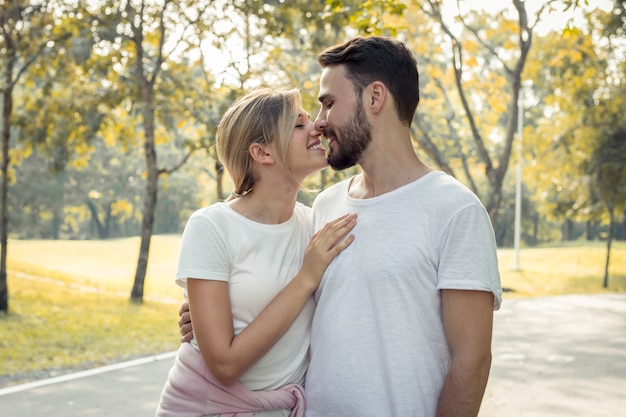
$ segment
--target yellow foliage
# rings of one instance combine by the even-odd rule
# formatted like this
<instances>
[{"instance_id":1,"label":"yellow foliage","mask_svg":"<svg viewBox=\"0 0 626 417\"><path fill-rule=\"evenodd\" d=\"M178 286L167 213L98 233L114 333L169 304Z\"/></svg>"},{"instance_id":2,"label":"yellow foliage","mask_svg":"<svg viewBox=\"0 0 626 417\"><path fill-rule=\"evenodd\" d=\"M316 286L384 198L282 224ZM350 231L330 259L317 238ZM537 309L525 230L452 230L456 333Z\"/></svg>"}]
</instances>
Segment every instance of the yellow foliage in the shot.
<instances>
[{"instance_id":1,"label":"yellow foliage","mask_svg":"<svg viewBox=\"0 0 626 417\"><path fill-rule=\"evenodd\" d=\"M569 58L571 59L570 63L577 63L583 60L583 55L581 51L579 50L571 50L569 54Z\"/></svg>"},{"instance_id":2,"label":"yellow foliage","mask_svg":"<svg viewBox=\"0 0 626 417\"><path fill-rule=\"evenodd\" d=\"M519 45L514 41L512 40L508 40L503 43L503 45L504 49L509 50L517 50L519 49Z\"/></svg>"},{"instance_id":3,"label":"yellow foliage","mask_svg":"<svg viewBox=\"0 0 626 417\"><path fill-rule=\"evenodd\" d=\"M508 32L514 34L519 32L519 25L516 21L512 20L505 20L501 22L500 21L498 26L500 31L504 33Z\"/></svg>"},{"instance_id":4,"label":"yellow foliage","mask_svg":"<svg viewBox=\"0 0 626 417\"><path fill-rule=\"evenodd\" d=\"M500 118L501 114L496 112L497 111L492 111L488 112L485 112L484 117L486 126L497 126L499 118Z\"/></svg>"},{"instance_id":5,"label":"yellow foliage","mask_svg":"<svg viewBox=\"0 0 626 417\"><path fill-rule=\"evenodd\" d=\"M171 132L170 132L164 127L160 125L155 128L154 138L155 142L155 144L165 144L173 140L173 136Z\"/></svg>"},{"instance_id":6,"label":"yellow foliage","mask_svg":"<svg viewBox=\"0 0 626 417\"><path fill-rule=\"evenodd\" d=\"M467 39L462 41L462 47L467 54L471 55L475 55L480 51L481 47L472 39Z\"/></svg>"},{"instance_id":7,"label":"yellow foliage","mask_svg":"<svg viewBox=\"0 0 626 417\"><path fill-rule=\"evenodd\" d=\"M385 25L399 31L405 30L407 26L406 20L404 16L394 15L387 15L389 16L385 16Z\"/></svg>"},{"instance_id":8,"label":"yellow foliage","mask_svg":"<svg viewBox=\"0 0 626 417\"><path fill-rule=\"evenodd\" d=\"M557 65L565 58L566 52L562 50L557 50L555 54L553 54L551 59L547 62L547 66L555 67Z\"/></svg>"},{"instance_id":9,"label":"yellow foliage","mask_svg":"<svg viewBox=\"0 0 626 417\"><path fill-rule=\"evenodd\" d=\"M116 201L111 204L111 213L113 216L120 217L124 219L129 219L132 215L133 209L133 205L126 199Z\"/></svg>"},{"instance_id":10,"label":"yellow foliage","mask_svg":"<svg viewBox=\"0 0 626 417\"><path fill-rule=\"evenodd\" d=\"M427 71L433 79L440 79L445 77L444 71L443 71L441 67L437 66L429 66L428 70Z\"/></svg>"},{"instance_id":11,"label":"yellow foliage","mask_svg":"<svg viewBox=\"0 0 626 417\"><path fill-rule=\"evenodd\" d=\"M479 65L477 60L475 56L471 55L465 60L465 64L470 67L476 67Z\"/></svg>"},{"instance_id":12,"label":"yellow foliage","mask_svg":"<svg viewBox=\"0 0 626 417\"><path fill-rule=\"evenodd\" d=\"M591 67L590 67L586 69L581 77L583 80L587 80L595 78L597 72L595 68Z\"/></svg>"},{"instance_id":13,"label":"yellow foliage","mask_svg":"<svg viewBox=\"0 0 626 417\"><path fill-rule=\"evenodd\" d=\"M507 112L507 104L505 100L503 100L501 96L496 94L491 94L487 99L489 105L492 109L492 113L498 115L502 114Z\"/></svg>"},{"instance_id":14,"label":"yellow foliage","mask_svg":"<svg viewBox=\"0 0 626 417\"><path fill-rule=\"evenodd\" d=\"M111 147L115 146L117 135L113 134L113 132L111 129L107 129L105 128L100 132L104 142L106 145Z\"/></svg>"},{"instance_id":15,"label":"yellow foliage","mask_svg":"<svg viewBox=\"0 0 626 417\"><path fill-rule=\"evenodd\" d=\"M74 216L70 215L66 215L64 219L64 226L71 231L75 233L79 230L79 225L77 220Z\"/></svg>"},{"instance_id":16,"label":"yellow foliage","mask_svg":"<svg viewBox=\"0 0 626 417\"><path fill-rule=\"evenodd\" d=\"M89 166L89 158L75 158L68 162L68 167L76 169L77 171L81 171L87 167Z\"/></svg>"},{"instance_id":17,"label":"yellow foliage","mask_svg":"<svg viewBox=\"0 0 626 417\"><path fill-rule=\"evenodd\" d=\"M49 211L48 211L46 207L42 205L39 205L38 210L39 215L42 221L48 221L52 219L53 218L53 214Z\"/></svg>"},{"instance_id":18,"label":"yellow foliage","mask_svg":"<svg viewBox=\"0 0 626 417\"><path fill-rule=\"evenodd\" d=\"M10 166L7 172L7 176L9 183L10 184L12 185L16 183L16 180L15 169L11 167Z\"/></svg>"},{"instance_id":19,"label":"yellow foliage","mask_svg":"<svg viewBox=\"0 0 626 417\"><path fill-rule=\"evenodd\" d=\"M24 155L24 151L21 147L16 149L9 149L9 157L10 165L21 165L21 162L25 159Z\"/></svg>"}]
</instances>

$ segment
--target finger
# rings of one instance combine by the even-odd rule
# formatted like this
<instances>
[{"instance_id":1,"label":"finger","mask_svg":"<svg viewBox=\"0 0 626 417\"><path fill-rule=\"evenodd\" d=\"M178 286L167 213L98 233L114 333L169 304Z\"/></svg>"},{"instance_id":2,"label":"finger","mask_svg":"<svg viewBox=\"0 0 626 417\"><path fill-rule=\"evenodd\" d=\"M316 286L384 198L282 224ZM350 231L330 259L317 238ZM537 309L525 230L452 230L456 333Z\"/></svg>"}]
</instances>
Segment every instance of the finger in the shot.
<instances>
[{"instance_id":1,"label":"finger","mask_svg":"<svg viewBox=\"0 0 626 417\"><path fill-rule=\"evenodd\" d=\"M356 215L350 215L344 219L342 219L325 231L323 238L327 249L335 246L337 242L351 230L355 227L356 223Z\"/></svg>"},{"instance_id":2,"label":"finger","mask_svg":"<svg viewBox=\"0 0 626 417\"><path fill-rule=\"evenodd\" d=\"M336 255L337 254L344 250L346 248L354 241L355 237L352 233L344 239L335 244L332 248L332 249Z\"/></svg>"},{"instance_id":3,"label":"finger","mask_svg":"<svg viewBox=\"0 0 626 417\"><path fill-rule=\"evenodd\" d=\"M190 316L190 312L185 312L180 315L178 323L181 327L186 324L188 324L191 320Z\"/></svg>"},{"instance_id":4,"label":"finger","mask_svg":"<svg viewBox=\"0 0 626 417\"><path fill-rule=\"evenodd\" d=\"M184 343L191 341L193 337L193 332L189 332L185 334L181 337L181 342Z\"/></svg>"},{"instance_id":5,"label":"finger","mask_svg":"<svg viewBox=\"0 0 626 417\"><path fill-rule=\"evenodd\" d=\"M331 228L333 227L337 228L338 227L343 227L347 224L348 224L352 221L357 217L356 213L348 213L338 218L331 222L330 223Z\"/></svg>"},{"instance_id":6,"label":"finger","mask_svg":"<svg viewBox=\"0 0 626 417\"><path fill-rule=\"evenodd\" d=\"M189 311L189 306L188 302L184 301L179 309L179 313L178 311L179 316L188 311Z\"/></svg>"},{"instance_id":7,"label":"finger","mask_svg":"<svg viewBox=\"0 0 626 417\"><path fill-rule=\"evenodd\" d=\"M192 332L192 326L189 322L188 324L181 325L179 330L181 335L181 336L185 336L187 334Z\"/></svg>"},{"instance_id":8,"label":"finger","mask_svg":"<svg viewBox=\"0 0 626 417\"><path fill-rule=\"evenodd\" d=\"M320 231L324 230L328 230L333 228L336 227L341 227L342 224L344 224L350 220L350 218L355 216L357 215L348 213L341 216L325 224Z\"/></svg>"},{"instance_id":9,"label":"finger","mask_svg":"<svg viewBox=\"0 0 626 417\"><path fill-rule=\"evenodd\" d=\"M353 222L356 220L356 214L346 214L326 224L318 233L320 236L323 235L326 237L334 234L338 231L340 231L348 226L350 228L354 226Z\"/></svg>"}]
</instances>

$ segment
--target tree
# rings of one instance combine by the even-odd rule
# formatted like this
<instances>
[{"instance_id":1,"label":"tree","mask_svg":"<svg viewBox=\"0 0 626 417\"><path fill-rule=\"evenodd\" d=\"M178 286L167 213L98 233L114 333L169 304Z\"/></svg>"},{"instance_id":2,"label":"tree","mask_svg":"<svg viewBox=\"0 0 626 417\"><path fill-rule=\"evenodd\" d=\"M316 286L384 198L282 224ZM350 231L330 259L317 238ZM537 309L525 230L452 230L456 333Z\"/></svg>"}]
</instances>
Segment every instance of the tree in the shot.
<instances>
[{"instance_id":1,"label":"tree","mask_svg":"<svg viewBox=\"0 0 626 417\"><path fill-rule=\"evenodd\" d=\"M523 1L513 0L495 10L482 10L469 2L457 2L457 11L451 11L439 0L408 2L361 2L362 8L356 12L361 31L368 33L392 34L404 40L417 56L420 73L422 103L418 108L412 127L413 138L430 162L464 182L484 202L495 228L503 199L505 182L517 129L519 99L522 86L522 75L530 53L536 26L557 0L546 2L531 14ZM345 5L351 2L331 1L333 5ZM394 5L407 4L395 9Z\"/></svg>"},{"instance_id":2,"label":"tree","mask_svg":"<svg viewBox=\"0 0 626 417\"><path fill-rule=\"evenodd\" d=\"M323 2L309 2L301 0L286 2L275 0L253 0L241 1L223 1L194 26L196 33L190 38L196 43L201 55L199 62L189 63L194 70L190 76L195 77L196 89L188 94L193 97L184 108L204 129L207 135L204 141L207 156L215 162L212 174L216 180L216 194L220 200L225 198L223 180L224 169L215 152L215 131L221 117L229 105L246 89L261 85L284 86L295 86L302 91L304 108L312 111L318 106L316 98L319 70L315 55L330 42L337 40L348 18L329 11ZM216 52L224 55L224 65L217 70L209 66ZM323 187L325 174L321 172L319 180Z\"/></svg>"},{"instance_id":3,"label":"tree","mask_svg":"<svg viewBox=\"0 0 626 417\"><path fill-rule=\"evenodd\" d=\"M596 8L586 11L579 9L582 18L562 31L550 32L536 40L534 51L527 67L527 77L533 81L532 94L537 105L527 110L531 120L524 132L527 167L527 179L532 191L534 200L542 218L559 220L563 225L563 239L573 238L572 229L576 221L596 223L602 222L606 213L589 183L588 173L586 168L599 143L603 142L610 132L616 131L623 127L624 89L623 81L626 68L623 61L624 45L619 36L613 37L610 31L606 31L606 21L612 21L614 14L609 11Z\"/></svg>"},{"instance_id":4,"label":"tree","mask_svg":"<svg viewBox=\"0 0 626 417\"><path fill-rule=\"evenodd\" d=\"M607 242L607 252L604 272L603 287L607 289L609 282L609 266L611 246L613 238L613 232L615 224L615 210L623 210L626 206L626 127L600 138L587 165L587 172L591 179L590 184L593 190L608 213L609 219Z\"/></svg>"},{"instance_id":5,"label":"tree","mask_svg":"<svg viewBox=\"0 0 626 417\"><path fill-rule=\"evenodd\" d=\"M0 312L7 312L9 308L8 303L7 272L8 220L7 203L9 186L10 144L12 136L11 130L14 107L14 94L15 90L27 71L41 56L69 38L72 34L58 27L52 10L62 11L64 6L53 1L32 2L21 0L12 0L0 2L0 48L2 60L0 83L2 118L0 124L0 134L2 146L2 181L0 193Z\"/></svg>"},{"instance_id":6,"label":"tree","mask_svg":"<svg viewBox=\"0 0 626 417\"><path fill-rule=\"evenodd\" d=\"M168 98L162 95L163 72L172 64L181 59L177 54L185 55L187 44L185 38L192 27L206 12L208 3L201 1L180 1L164 0L160 2L141 0L119 0L96 5L91 15L95 28L95 45L103 57L107 55L113 63L111 79L113 88L122 90L119 95L120 103L130 102L141 126L141 141L146 165L145 174L145 192L143 198L141 237L138 260L130 298L134 302L142 302L151 238L153 234L158 193L159 177L164 176L182 167L196 147L189 148L173 165L165 168L157 164L157 150L160 144L167 145L176 132L168 131L163 124L170 115L167 111Z\"/></svg>"},{"instance_id":7,"label":"tree","mask_svg":"<svg viewBox=\"0 0 626 417\"><path fill-rule=\"evenodd\" d=\"M448 105L445 113L450 134L456 147L460 150L459 156L470 187L484 202L494 226L502 200L503 183L510 162L512 146L517 128L519 98L522 85L522 75L533 40L534 29L549 2L536 12L534 19L529 19L524 1L512 0L512 5L516 15L516 21L506 19L504 10L494 17L475 11L462 11L459 6L455 18L463 28L459 34L445 18L440 1L428 0L421 8L429 16L437 21L447 40L446 45L451 49L444 56L448 57L453 74L454 89L460 103L461 111L457 113L453 105ZM471 154L462 150L461 138L468 136L473 140L472 152L477 156L484 171L488 191L482 194L467 159ZM421 123L417 123L423 134L418 139L425 149L437 149ZM435 73L434 81L446 101L451 101L446 82L437 78ZM437 153L431 151L431 155L443 168L447 165ZM493 122L504 125L502 129L493 130ZM496 144L489 136L500 135ZM491 115L491 123L485 118L485 114ZM465 120L462 125L458 120Z\"/></svg>"}]
</instances>

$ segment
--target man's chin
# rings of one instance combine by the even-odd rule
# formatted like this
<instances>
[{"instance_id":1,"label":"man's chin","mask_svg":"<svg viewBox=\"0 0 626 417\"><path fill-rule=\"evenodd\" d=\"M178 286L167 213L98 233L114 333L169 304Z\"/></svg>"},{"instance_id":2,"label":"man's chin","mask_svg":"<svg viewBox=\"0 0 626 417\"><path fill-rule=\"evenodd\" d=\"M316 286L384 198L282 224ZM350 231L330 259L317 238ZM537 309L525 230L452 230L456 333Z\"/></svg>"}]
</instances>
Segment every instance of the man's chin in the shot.
<instances>
[{"instance_id":1,"label":"man's chin","mask_svg":"<svg viewBox=\"0 0 626 417\"><path fill-rule=\"evenodd\" d=\"M356 162L349 160L339 160L333 159L329 157L328 162L330 166L333 170L337 170L337 171L346 169L352 167L356 165Z\"/></svg>"}]
</instances>

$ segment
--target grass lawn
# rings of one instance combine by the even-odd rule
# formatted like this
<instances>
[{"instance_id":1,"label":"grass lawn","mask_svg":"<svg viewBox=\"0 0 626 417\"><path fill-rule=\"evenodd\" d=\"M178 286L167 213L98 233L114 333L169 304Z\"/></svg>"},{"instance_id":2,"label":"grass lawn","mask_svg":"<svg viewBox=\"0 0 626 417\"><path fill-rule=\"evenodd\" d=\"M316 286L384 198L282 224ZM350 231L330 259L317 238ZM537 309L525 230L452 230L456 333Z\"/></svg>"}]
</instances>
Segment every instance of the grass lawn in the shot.
<instances>
[{"instance_id":1,"label":"grass lawn","mask_svg":"<svg viewBox=\"0 0 626 417\"><path fill-rule=\"evenodd\" d=\"M515 254L513 249L502 249L498 250L499 266L503 289L508 289L504 298L519 296L529 297L555 295L604 293L611 292L626 292L626 242L613 243L611 253L609 272L609 285L607 290L602 287L606 257L606 242L575 242L565 246L532 248L521 249L519 255L519 271L513 271Z\"/></svg>"},{"instance_id":2,"label":"grass lawn","mask_svg":"<svg viewBox=\"0 0 626 417\"><path fill-rule=\"evenodd\" d=\"M9 268L8 280L10 313L0 318L0 387L65 372L69 369L82 369L142 356L175 350L179 343L177 312L183 293L173 282L179 246L179 236L155 236L152 241L148 271L145 284L143 305L129 303L139 246L139 238L102 241L10 241L8 248ZM499 259L505 298L570 294L614 292L626 292L626 243L622 242L613 245L610 273L609 289L602 288L606 248L604 243L579 243L561 247L522 249L520 253L520 271L513 271L514 253L512 249L500 249Z\"/></svg>"},{"instance_id":3,"label":"grass lawn","mask_svg":"<svg viewBox=\"0 0 626 417\"><path fill-rule=\"evenodd\" d=\"M177 315L183 291L173 283L179 247L179 236L155 236L151 244L149 264L144 290L144 304L138 305L129 302L139 249L139 238L102 241L10 241L8 247L9 269L8 280L10 313L0 317L0 385L53 375L71 369L83 369L132 358L175 350L179 343ZM12 378L2 377L11 374Z\"/></svg>"}]
</instances>

